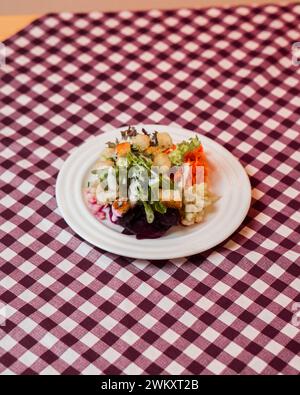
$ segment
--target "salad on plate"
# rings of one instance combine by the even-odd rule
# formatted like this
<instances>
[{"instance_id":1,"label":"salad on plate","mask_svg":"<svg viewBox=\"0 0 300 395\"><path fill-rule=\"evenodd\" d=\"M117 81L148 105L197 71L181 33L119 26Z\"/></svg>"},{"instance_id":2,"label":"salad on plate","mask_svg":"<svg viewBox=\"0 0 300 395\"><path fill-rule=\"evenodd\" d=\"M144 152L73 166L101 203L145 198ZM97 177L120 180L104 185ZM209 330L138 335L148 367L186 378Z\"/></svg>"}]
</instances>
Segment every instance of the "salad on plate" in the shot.
<instances>
[{"instance_id":1,"label":"salad on plate","mask_svg":"<svg viewBox=\"0 0 300 395\"><path fill-rule=\"evenodd\" d=\"M150 134L144 128L139 134L134 127L130 126L122 132L119 139L107 142L107 146L101 153L98 160L91 169L85 191L86 202L90 211L101 221L107 219L123 228L123 234L134 235L139 239L160 237L173 226L190 226L202 222L209 206L213 205L217 198L209 189L209 167L202 144L197 135L193 137L175 144L168 132L155 132Z\"/></svg>"}]
</instances>

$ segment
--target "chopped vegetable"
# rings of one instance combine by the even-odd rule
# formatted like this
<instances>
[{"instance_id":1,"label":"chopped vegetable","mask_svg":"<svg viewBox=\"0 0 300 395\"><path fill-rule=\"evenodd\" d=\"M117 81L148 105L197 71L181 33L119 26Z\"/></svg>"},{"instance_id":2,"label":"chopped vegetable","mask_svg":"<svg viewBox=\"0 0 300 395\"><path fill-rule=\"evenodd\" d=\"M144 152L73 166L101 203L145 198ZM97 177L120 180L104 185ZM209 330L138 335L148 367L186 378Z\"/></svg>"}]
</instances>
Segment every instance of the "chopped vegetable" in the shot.
<instances>
[{"instance_id":1,"label":"chopped vegetable","mask_svg":"<svg viewBox=\"0 0 300 395\"><path fill-rule=\"evenodd\" d=\"M169 157L173 165L181 165L184 161L184 157L186 153L200 146L201 144L198 138L198 136L189 139L189 141L184 141L181 143L177 145L176 149L169 154Z\"/></svg>"},{"instance_id":2,"label":"chopped vegetable","mask_svg":"<svg viewBox=\"0 0 300 395\"><path fill-rule=\"evenodd\" d=\"M166 213L167 209L165 205L161 202L160 201L156 201L153 203L153 207L155 210L156 211L162 214Z\"/></svg>"},{"instance_id":3,"label":"chopped vegetable","mask_svg":"<svg viewBox=\"0 0 300 395\"><path fill-rule=\"evenodd\" d=\"M169 154L170 153L176 149L176 145L174 143L172 146L167 149L163 151L164 153Z\"/></svg>"},{"instance_id":4,"label":"chopped vegetable","mask_svg":"<svg viewBox=\"0 0 300 395\"><path fill-rule=\"evenodd\" d=\"M207 175L207 164L205 154L204 154L202 145L200 145L200 146L191 151L186 153L184 156L184 162L190 165L192 169L192 183L193 185L197 182L197 183L206 181ZM200 174L201 166L204 170L204 177L203 179L201 172ZM197 180L197 170L198 172L198 177L201 177L199 178L201 179Z\"/></svg>"},{"instance_id":5,"label":"chopped vegetable","mask_svg":"<svg viewBox=\"0 0 300 395\"><path fill-rule=\"evenodd\" d=\"M151 145L156 146L158 145L158 140L157 138L158 132L156 131L152 134L151 139Z\"/></svg>"},{"instance_id":6,"label":"chopped vegetable","mask_svg":"<svg viewBox=\"0 0 300 395\"><path fill-rule=\"evenodd\" d=\"M127 130L121 131L121 135L124 141L125 140L129 138L137 135L137 132L135 128L131 126L128 126Z\"/></svg>"},{"instance_id":7,"label":"chopped vegetable","mask_svg":"<svg viewBox=\"0 0 300 395\"><path fill-rule=\"evenodd\" d=\"M157 138L158 146L162 148L163 149L167 149L171 147L173 143L171 137L168 133L164 132L161 132L157 133Z\"/></svg>"},{"instance_id":8,"label":"chopped vegetable","mask_svg":"<svg viewBox=\"0 0 300 395\"><path fill-rule=\"evenodd\" d=\"M151 205L146 202L143 202L144 207L146 215L147 221L148 223L152 223L154 220L154 215Z\"/></svg>"},{"instance_id":9,"label":"chopped vegetable","mask_svg":"<svg viewBox=\"0 0 300 395\"><path fill-rule=\"evenodd\" d=\"M132 138L132 143L136 148L137 150L141 151L145 151L150 145L150 138L148 135L142 134L138 134Z\"/></svg>"},{"instance_id":10,"label":"chopped vegetable","mask_svg":"<svg viewBox=\"0 0 300 395\"><path fill-rule=\"evenodd\" d=\"M117 145L116 150L118 157L125 157L131 150L131 144L128 142L122 142Z\"/></svg>"},{"instance_id":11,"label":"chopped vegetable","mask_svg":"<svg viewBox=\"0 0 300 395\"><path fill-rule=\"evenodd\" d=\"M107 148L115 148L116 147L116 143L114 142L108 142L105 144L109 147Z\"/></svg>"},{"instance_id":12,"label":"chopped vegetable","mask_svg":"<svg viewBox=\"0 0 300 395\"><path fill-rule=\"evenodd\" d=\"M163 153L158 153L158 154L154 156L153 163L154 166L163 167L167 170L171 167L171 162L167 154Z\"/></svg>"}]
</instances>

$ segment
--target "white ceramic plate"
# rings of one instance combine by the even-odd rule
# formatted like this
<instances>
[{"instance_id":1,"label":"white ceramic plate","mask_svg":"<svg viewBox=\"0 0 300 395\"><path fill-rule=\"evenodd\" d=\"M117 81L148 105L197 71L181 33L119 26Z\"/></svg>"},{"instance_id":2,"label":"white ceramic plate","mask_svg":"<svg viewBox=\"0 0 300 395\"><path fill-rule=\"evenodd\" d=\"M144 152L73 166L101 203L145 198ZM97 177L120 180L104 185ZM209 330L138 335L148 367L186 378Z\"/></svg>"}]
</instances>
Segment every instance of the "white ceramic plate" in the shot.
<instances>
[{"instance_id":1,"label":"white ceramic plate","mask_svg":"<svg viewBox=\"0 0 300 395\"><path fill-rule=\"evenodd\" d=\"M91 138L72 153L65 162L59 173L56 185L56 196L59 209L62 215L68 224L77 234L90 243L105 250L119 255L143 259L169 259L186 256L202 252L217 245L226 239L237 229L244 219L250 207L251 195L251 188L248 176L240 163L230 152L210 138L199 135L202 143L212 170L210 176L210 190L220 197L214 205L213 210L207 214L203 222L189 227L178 226L170 229L162 238L138 240L133 236L121 234L121 227L112 224L108 219L101 223L90 213L85 203L83 192L90 169L98 158L107 141L112 141L119 136L122 128ZM169 126L147 125L138 125L136 130L140 131L144 127L148 132L161 131L166 131L170 133L175 143L196 135L192 132L187 130Z\"/></svg>"}]
</instances>

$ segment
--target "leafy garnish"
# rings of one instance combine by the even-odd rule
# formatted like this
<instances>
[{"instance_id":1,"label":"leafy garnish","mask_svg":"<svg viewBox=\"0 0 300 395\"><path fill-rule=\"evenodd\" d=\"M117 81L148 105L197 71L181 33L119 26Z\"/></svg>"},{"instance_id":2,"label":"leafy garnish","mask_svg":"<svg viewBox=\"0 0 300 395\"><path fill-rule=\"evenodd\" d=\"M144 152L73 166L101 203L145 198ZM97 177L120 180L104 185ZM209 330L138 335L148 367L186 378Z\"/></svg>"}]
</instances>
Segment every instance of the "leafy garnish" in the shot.
<instances>
[{"instance_id":1,"label":"leafy garnish","mask_svg":"<svg viewBox=\"0 0 300 395\"><path fill-rule=\"evenodd\" d=\"M184 159L184 155L188 152L193 150L201 145L200 141L197 135L193 138L190 138L189 141L184 141L178 144L177 145L176 149L169 154L169 158L174 165L180 165L183 163Z\"/></svg>"},{"instance_id":2,"label":"leafy garnish","mask_svg":"<svg viewBox=\"0 0 300 395\"><path fill-rule=\"evenodd\" d=\"M106 143L109 149L110 148L115 148L116 147L116 143L112 142L106 142Z\"/></svg>"},{"instance_id":3,"label":"leafy garnish","mask_svg":"<svg viewBox=\"0 0 300 395\"><path fill-rule=\"evenodd\" d=\"M156 209L154 210L162 214L165 214L167 210L167 209L163 203L159 201L155 201L153 204L153 208Z\"/></svg>"},{"instance_id":4,"label":"leafy garnish","mask_svg":"<svg viewBox=\"0 0 300 395\"><path fill-rule=\"evenodd\" d=\"M131 151L127 155L127 159L129 164L132 165L137 165L145 167L148 170L150 170L152 165L152 161L147 157L144 155L140 153L138 155Z\"/></svg>"},{"instance_id":5,"label":"leafy garnish","mask_svg":"<svg viewBox=\"0 0 300 395\"><path fill-rule=\"evenodd\" d=\"M154 220L154 213L152 209L151 205L146 202L143 202L144 207L147 220L148 223L152 223Z\"/></svg>"},{"instance_id":6,"label":"leafy garnish","mask_svg":"<svg viewBox=\"0 0 300 395\"><path fill-rule=\"evenodd\" d=\"M134 127L129 125L127 129L123 131L121 131L121 135L123 140L127 140L129 137L133 137L137 135L137 131Z\"/></svg>"},{"instance_id":7,"label":"leafy garnish","mask_svg":"<svg viewBox=\"0 0 300 395\"><path fill-rule=\"evenodd\" d=\"M160 174L159 177L159 184L160 188L165 189L167 189L174 190L175 186L174 180L168 176Z\"/></svg>"},{"instance_id":8,"label":"leafy garnish","mask_svg":"<svg viewBox=\"0 0 300 395\"><path fill-rule=\"evenodd\" d=\"M158 145L158 141L157 136L158 132L156 131L155 130L153 134L152 132L151 140L151 144L152 146L156 146Z\"/></svg>"}]
</instances>

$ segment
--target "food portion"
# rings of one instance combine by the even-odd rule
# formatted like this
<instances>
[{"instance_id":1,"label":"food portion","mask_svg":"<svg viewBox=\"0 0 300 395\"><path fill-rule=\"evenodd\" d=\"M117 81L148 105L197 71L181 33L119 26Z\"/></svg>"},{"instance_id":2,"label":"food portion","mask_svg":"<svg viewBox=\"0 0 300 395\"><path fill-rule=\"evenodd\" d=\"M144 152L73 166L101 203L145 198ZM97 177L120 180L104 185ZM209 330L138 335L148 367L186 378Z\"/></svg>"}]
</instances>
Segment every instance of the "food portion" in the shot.
<instances>
[{"instance_id":1,"label":"food portion","mask_svg":"<svg viewBox=\"0 0 300 395\"><path fill-rule=\"evenodd\" d=\"M202 144L197 136L176 144L172 140L171 136L167 132L155 132L151 134L144 129L139 134L134 127L128 127L116 141L107 142L107 146L101 153L90 174L86 190L86 201L91 212L101 221L107 218L114 223L120 225L124 228L123 233L135 236L140 239L160 237L173 226L178 225L189 226L203 221L206 209L216 201L216 197L210 193L208 186L209 180L209 170Z\"/></svg>"}]
</instances>

